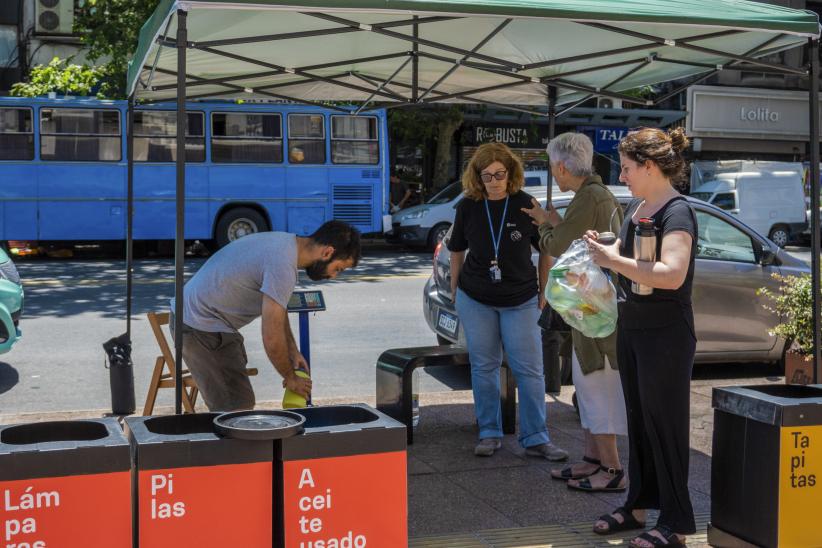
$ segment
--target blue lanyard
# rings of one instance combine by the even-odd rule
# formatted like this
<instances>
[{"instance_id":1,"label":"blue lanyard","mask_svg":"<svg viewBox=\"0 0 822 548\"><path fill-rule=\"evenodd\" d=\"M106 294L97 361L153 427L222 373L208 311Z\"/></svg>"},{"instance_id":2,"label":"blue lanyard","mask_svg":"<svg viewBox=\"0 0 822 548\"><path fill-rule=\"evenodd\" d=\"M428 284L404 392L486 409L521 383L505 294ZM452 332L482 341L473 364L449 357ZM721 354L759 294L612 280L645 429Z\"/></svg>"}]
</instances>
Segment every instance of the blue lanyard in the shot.
<instances>
[{"instance_id":1,"label":"blue lanyard","mask_svg":"<svg viewBox=\"0 0 822 548\"><path fill-rule=\"evenodd\" d=\"M492 241L494 248L494 263L496 263L498 259L498 252L506 219L509 196L507 196L505 202L504 209L498 234L495 237L494 230L487 198L485 201L485 206L488 218Z\"/></svg>"}]
</instances>

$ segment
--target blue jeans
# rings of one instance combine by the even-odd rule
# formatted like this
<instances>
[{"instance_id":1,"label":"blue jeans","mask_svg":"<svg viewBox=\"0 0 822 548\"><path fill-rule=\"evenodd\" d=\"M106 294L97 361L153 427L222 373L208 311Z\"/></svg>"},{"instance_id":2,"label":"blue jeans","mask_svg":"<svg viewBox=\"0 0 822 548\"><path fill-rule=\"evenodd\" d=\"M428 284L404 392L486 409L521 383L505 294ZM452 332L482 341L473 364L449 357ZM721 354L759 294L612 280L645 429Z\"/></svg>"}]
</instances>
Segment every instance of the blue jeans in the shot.
<instances>
[{"instance_id":1,"label":"blue jeans","mask_svg":"<svg viewBox=\"0 0 822 548\"><path fill-rule=\"evenodd\" d=\"M516 379L519 399L519 442L524 448L550 442L546 424L545 383L542 362L542 351L539 327L536 323L540 315L537 296L521 305L509 307L498 307L481 304L458 288L456 309L464 330L471 365L472 385L480 438L503 438L500 399L500 370L504 347L509 365Z\"/></svg>"}]
</instances>

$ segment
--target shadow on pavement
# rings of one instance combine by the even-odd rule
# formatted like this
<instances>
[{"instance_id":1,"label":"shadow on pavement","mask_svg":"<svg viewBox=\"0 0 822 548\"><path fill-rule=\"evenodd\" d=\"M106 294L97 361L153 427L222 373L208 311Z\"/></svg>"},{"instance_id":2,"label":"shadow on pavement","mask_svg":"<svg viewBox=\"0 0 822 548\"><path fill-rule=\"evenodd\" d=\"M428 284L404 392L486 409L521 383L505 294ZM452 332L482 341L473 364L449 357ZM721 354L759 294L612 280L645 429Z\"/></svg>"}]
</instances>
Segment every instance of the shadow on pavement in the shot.
<instances>
[{"instance_id":1,"label":"shadow on pavement","mask_svg":"<svg viewBox=\"0 0 822 548\"><path fill-rule=\"evenodd\" d=\"M17 370L7 363L0 362L0 394L7 392L19 383L19 374Z\"/></svg>"},{"instance_id":2,"label":"shadow on pavement","mask_svg":"<svg viewBox=\"0 0 822 548\"><path fill-rule=\"evenodd\" d=\"M17 262L26 295L22 318L51 317L69 317L89 313L97 313L109 318L125 318L126 286L125 264L123 260L102 259L83 261L77 260L30 259ZM430 272L431 254L397 250L364 257L357 268L343 273L336 281L311 282L302 270L297 285L322 288L323 284L362 282L377 282L384 278L399 277L423 277ZM174 291L174 261L169 259L144 259L135 262L133 294L133 311L136 315L167 308ZM190 278L206 260L202 258L186 258L186 279Z\"/></svg>"}]
</instances>

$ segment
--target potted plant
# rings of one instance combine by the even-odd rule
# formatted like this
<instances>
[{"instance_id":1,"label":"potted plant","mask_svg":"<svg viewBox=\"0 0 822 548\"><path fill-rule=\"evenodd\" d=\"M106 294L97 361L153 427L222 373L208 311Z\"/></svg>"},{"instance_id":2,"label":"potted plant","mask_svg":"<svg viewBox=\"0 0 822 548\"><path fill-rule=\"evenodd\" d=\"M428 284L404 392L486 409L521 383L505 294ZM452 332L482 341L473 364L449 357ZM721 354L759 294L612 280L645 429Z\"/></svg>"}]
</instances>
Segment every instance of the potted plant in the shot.
<instances>
[{"instance_id":1,"label":"potted plant","mask_svg":"<svg viewBox=\"0 0 822 548\"><path fill-rule=\"evenodd\" d=\"M771 332L783 338L790 343L784 359L786 384L808 384L812 382L813 355L814 351L813 334L813 306L811 275L795 276L784 276L773 273L773 277L780 284L775 292L761 287L756 294L767 297L769 302L763 305L767 309L777 314L781 320Z\"/></svg>"}]
</instances>

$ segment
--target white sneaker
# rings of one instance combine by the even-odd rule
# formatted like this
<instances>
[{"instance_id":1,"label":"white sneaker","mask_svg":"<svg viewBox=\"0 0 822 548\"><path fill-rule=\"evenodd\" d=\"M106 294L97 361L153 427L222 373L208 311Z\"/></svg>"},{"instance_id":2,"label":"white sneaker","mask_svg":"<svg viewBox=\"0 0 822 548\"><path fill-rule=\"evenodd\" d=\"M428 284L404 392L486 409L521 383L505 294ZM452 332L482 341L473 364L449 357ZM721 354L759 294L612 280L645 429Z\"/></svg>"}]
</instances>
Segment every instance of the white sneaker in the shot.
<instances>
[{"instance_id":1,"label":"white sneaker","mask_svg":"<svg viewBox=\"0 0 822 548\"><path fill-rule=\"evenodd\" d=\"M568 453L564 450L550 443L546 443L525 448L525 455L544 458L550 461L555 462L564 461L568 459Z\"/></svg>"}]
</instances>

